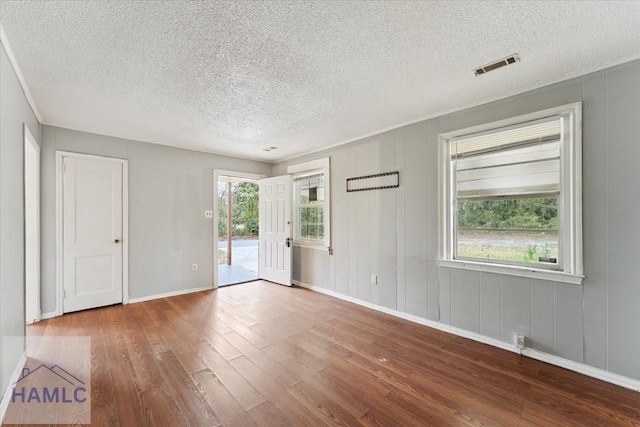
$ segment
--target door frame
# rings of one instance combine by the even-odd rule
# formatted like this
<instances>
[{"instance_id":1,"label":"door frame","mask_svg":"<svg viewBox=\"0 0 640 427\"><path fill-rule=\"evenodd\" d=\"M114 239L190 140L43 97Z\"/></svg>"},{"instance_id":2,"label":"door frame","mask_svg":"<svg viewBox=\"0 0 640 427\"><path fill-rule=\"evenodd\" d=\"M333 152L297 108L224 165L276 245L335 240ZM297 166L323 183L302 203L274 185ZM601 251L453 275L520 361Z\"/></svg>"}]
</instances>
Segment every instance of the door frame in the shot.
<instances>
[{"instance_id":1,"label":"door frame","mask_svg":"<svg viewBox=\"0 0 640 427\"><path fill-rule=\"evenodd\" d=\"M218 228L218 182L220 176L228 176L245 180L248 182L253 182L257 183L262 179L267 178L267 175L244 172L218 169L214 169L213 186L213 288L218 289Z\"/></svg>"},{"instance_id":2,"label":"door frame","mask_svg":"<svg viewBox=\"0 0 640 427\"><path fill-rule=\"evenodd\" d=\"M25 154L24 164L25 184L25 261L32 255L35 259L33 261L33 271L30 271L33 281L31 282L26 281L27 270L27 263L25 263L25 306L30 306L32 310L25 309L25 314L30 312L35 313L35 319L27 319L27 324L38 322L41 320L40 261L41 240L40 219L40 148L26 124L23 124L24 130L24 148ZM27 163L27 150L33 149L36 161L35 176L35 213L35 224L36 242L31 254L29 252L26 243L27 217L26 206L26 195L27 189L26 185ZM26 298L27 295L32 295L32 300Z\"/></svg>"},{"instance_id":3,"label":"door frame","mask_svg":"<svg viewBox=\"0 0 640 427\"><path fill-rule=\"evenodd\" d=\"M122 216L122 258L122 288L123 305L129 304L129 292L128 255L129 251L128 238L129 225L128 168L128 160L103 156L56 150L55 154L56 172L56 305L55 316L59 316L63 315L63 211L63 157L70 157L90 159L120 163L122 166Z\"/></svg>"}]
</instances>

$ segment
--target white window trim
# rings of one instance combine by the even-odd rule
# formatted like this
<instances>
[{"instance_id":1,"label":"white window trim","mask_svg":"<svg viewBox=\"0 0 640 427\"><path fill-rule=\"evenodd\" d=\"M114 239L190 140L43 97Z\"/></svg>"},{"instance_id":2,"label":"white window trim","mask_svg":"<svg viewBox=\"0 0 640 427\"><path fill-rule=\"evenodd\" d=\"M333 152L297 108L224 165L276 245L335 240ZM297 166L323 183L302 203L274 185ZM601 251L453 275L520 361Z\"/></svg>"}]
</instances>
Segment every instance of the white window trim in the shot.
<instances>
[{"instance_id":1,"label":"white window trim","mask_svg":"<svg viewBox=\"0 0 640 427\"><path fill-rule=\"evenodd\" d=\"M582 228L582 102L577 102L511 118L445 133L439 135L439 154L438 159L439 181L439 238L438 265L446 267L482 271L577 284L581 284L583 277ZM454 238L453 209L455 196L451 182L453 173L450 166L450 139L540 119L551 116L565 116L569 121L569 125L562 128L567 132L562 135L561 154L561 196L559 200L559 211L563 217L560 222L561 231L560 246L562 251L563 271L557 271L534 267L454 259Z\"/></svg>"},{"instance_id":2,"label":"white window trim","mask_svg":"<svg viewBox=\"0 0 640 427\"><path fill-rule=\"evenodd\" d=\"M314 242L306 240L298 240L294 237L294 246L322 250L330 250L331 244L331 227L330 223L331 201L330 157L326 157L320 159L288 166L287 173L291 175L293 179L307 175L317 172L322 172L324 175L325 198L323 214L324 230L324 240L321 242ZM294 208L297 209L297 199L294 194ZM297 221L297 213L294 217L294 221ZM297 236L298 232L294 232L294 236ZM293 190L295 193L295 185L293 185ZM294 224L297 230L298 224Z\"/></svg>"}]
</instances>

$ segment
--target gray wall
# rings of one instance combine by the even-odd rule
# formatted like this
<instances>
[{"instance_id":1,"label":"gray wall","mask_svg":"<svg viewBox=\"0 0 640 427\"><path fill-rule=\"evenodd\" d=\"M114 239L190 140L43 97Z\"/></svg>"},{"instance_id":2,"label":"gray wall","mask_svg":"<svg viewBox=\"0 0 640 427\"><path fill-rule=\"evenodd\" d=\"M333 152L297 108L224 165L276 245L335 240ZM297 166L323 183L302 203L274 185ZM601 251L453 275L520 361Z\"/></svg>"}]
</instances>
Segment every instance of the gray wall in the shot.
<instances>
[{"instance_id":1,"label":"gray wall","mask_svg":"<svg viewBox=\"0 0 640 427\"><path fill-rule=\"evenodd\" d=\"M640 254L640 193L637 188L640 178L640 60L626 64L499 101L410 125L327 151L277 164L273 169L273 176L286 173L286 165L330 155L331 159L333 240L334 256L318 251L297 248L294 254L294 279L366 301L512 343L516 332L525 333L532 348L640 380L640 282L637 265ZM440 133L569 103L583 101L583 224L585 281L582 286L470 271L437 267L437 138ZM399 170L401 183L398 189L346 194L344 182L347 177ZM370 274L379 275L379 285L370 285Z\"/></svg>"},{"instance_id":2,"label":"gray wall","mask_svg":"<svg viewBox=\"0 0 640 427\"><path fill-rule=\"evenodd\" d=\"M213 208L213 169L221 169L270 175L270 164L215 155L47 126L42 127L42 178L41 199L42 221L42 293L41 297L43 313L54 312L56 307L55 260L56 249L55 230L56 225L55 182L55 151L59 150L127 159L129 175L129 292L131 299L188 289L211 286L213 282L213 220L204 218L204 210ZM198 272L191 272L192 263L199 263Z\"/></svg>"},{"instance_id":3,"label":"gray wall","mask_svg":"<svg viewBox=\"0 0 640 427\"><path fill-rule=\"evenodd\" d=\"M12 374L24 350L25 319L24 238L24 135L23 124L27 125L33 137L40 141L40 126L28 103L3 47L0 44L0 350L0 364L2 368L0 375L1 393L5 390Z\"/></svg>"}]
</instances>

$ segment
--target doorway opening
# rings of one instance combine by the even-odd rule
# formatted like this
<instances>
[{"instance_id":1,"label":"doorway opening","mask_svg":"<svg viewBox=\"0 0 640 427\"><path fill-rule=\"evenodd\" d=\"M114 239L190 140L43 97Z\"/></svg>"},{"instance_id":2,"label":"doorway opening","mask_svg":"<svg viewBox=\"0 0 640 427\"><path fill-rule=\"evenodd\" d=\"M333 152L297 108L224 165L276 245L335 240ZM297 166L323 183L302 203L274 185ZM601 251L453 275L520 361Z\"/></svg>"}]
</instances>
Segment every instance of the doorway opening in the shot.
<instances>
[{"instance_id":1,"label":"doorway opening","mask_svg":"<svg viewBox=\"0 0 640 427\"><path fill-rule=\"evenodd\" d=\"M259 254L259 189L258 180L240 176L218 175L216 184L217 218L217 267L218 287L258 280Z\"/></svg>"}]
</instances>

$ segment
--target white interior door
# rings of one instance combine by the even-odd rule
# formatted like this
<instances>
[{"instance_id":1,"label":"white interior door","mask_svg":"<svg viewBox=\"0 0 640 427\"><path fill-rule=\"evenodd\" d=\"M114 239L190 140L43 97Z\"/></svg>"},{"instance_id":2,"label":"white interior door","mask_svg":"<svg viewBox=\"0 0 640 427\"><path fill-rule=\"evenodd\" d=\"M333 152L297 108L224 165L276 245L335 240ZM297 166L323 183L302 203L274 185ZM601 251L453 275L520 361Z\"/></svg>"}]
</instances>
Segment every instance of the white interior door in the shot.
<instances>
[{"instance_id":1,"label":"white interior door","mask_svg":"<svg viewBox=\"0 0 640 427\"><path fill-rule=\"evenodd\" d=\"M291 236L291 212L292 196L291 179L289 175L264 179L260 181L260 196L259 259L259 278L285 285L290 286L292 277L291 266L292 253Z\"/></svg>"},{"instance_id":2,"label":"white interior door","mask_svg":"<svg viewBox=\"0 0 640 427\"><path fill-rule=\"evenodd\" d=\"M63 291L63 312L69 312L118 303L122 302L123 290L123 163L106 159L65 156L63 160Z\"/></svg>"}]
</instances>

